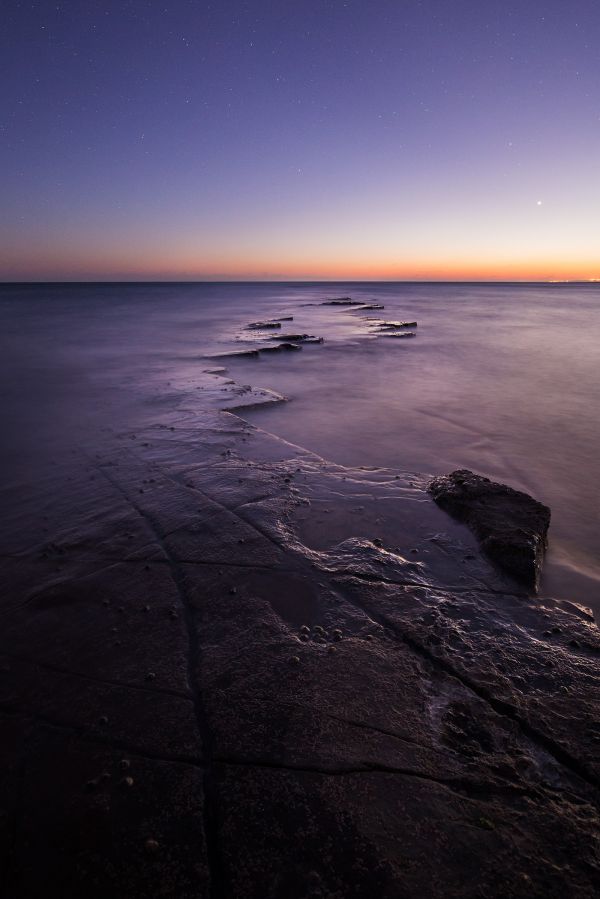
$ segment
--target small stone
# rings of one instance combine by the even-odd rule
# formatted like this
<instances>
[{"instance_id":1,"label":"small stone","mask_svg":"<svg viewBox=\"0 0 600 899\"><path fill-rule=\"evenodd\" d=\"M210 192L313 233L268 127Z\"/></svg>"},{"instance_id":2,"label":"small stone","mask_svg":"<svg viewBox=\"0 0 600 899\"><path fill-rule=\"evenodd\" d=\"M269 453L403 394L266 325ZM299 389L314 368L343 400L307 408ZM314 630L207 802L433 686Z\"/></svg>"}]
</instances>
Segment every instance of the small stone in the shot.
<instances>
[{"instance_id":1,"label":"small stone","mask_svg":"<svg viewBox=\"0 0 600 899\"><path fill-rule=\"evenodd\" d=\"M177 611L173 610L171 610L169 614L171 619L176 619L178 618L178 614Z\"/></svg>"},{"instance_id":2,"label":"small stone","mask_svg":"<svg viewBox=\"0 0 600 899\"><path fill-rule=\"evenodd\" d=\"M155 680L156 676L154 672L148 672L146 676L146 680L149 681Z\"/></svg>"},{"instance_id":3,"label":"small stone","mask_svg":"<svg viewBox=\"0 0 600 899\"><path fill-rule=\"evenodd\" d=\"M302 633L309 634L310 632L310 628L306 625L302 625L300 628L300 632Z\"/></svg>"},{"instance_id":4,"label":"small stone","mask_svg":"<svg viewBox=\"0 0 600 899\"><path fill-rule=\"evenodd\" d=\"M145 847L146 851L150 854L154 854L158 851L159 847L159 843L154 839L150 838L145 841Z\"/></svg>"},{"instance_id":5,"label":"small stone","mask_svg":"<svg viewBox=\"0 0 600 899\"><path fill-rule=\"evenodd\" d=\"M98 720L98 724L101 726L105 726L109 724L109 720L107 716L101 716Z\"/></svg>"},{"instance_id":6,"label":"small stone","mask_svg":"<svg viewBox=\"0 0 600 899\"><path fill-rule=\"evenodd\" d=\"M329 645L327 648L327 652L331 654L336 652L336 647L332 645Z\"/></svg>"},{"instance_id":7,"label":"small stone","mask_svg":"<svg viewBox=\"0 0 600 899\"><path fill-rule=\"evenodd\" d=\"M234 595L237 593L237 588L233 587L229 589L229 594Z\"/></svg>"},{"instance_id":8,"label":"small stone","mask_svg":"<svg viewBox=\"0 0 600 899\"><path fill-rule=\"evenodd\" d=\"M372 634L369 634L365 635L364 639L368 641L372 641L373 640L373 636Z\"/></svg>"},{"instance_id":9,"label":"small stone","mask_svg":"<svg viewBox=\"0 0 600 899\"><path fill-rule=\"evenodd\" d=\"M295 665L300 663L300 659L298 656L294 656L289 660Z\"/></svg>"},{"instance_id":10,"label":"small stone","mask_svg":"<svg viewBox=\"0 0 600 899\"><path fill-rule=\"evenodd\" d=\"M332 637L334 641L339 641L342 639L343 635L341 630L339 629L334 629L332 633Z\"/></svg>"},{"instance_id":11,"label":"small stone","mask_svg":"<svg viewBox=\"0 0 600 899\"><path fill-rule=\"evenodd\" d=\"M134 784L134 779L130 776L126 776L121 779L120 783L122 787L127 788L131 788Z\"/></svg>"},{"instance_id":12,"label":"small stone","mask_svg":"<svg viewBox=\"0 0 600 899\"><path fill-rule=\"evenodd\" d=\"M109 772L105 771L101 773L101 780L106 781L107 781L111 778L111 774Z\"/></svg>"},{"instance_id":13,"label":"small stone","mask_svg":"<svg viewBox=\"0 0 600 899\"><path fill-rule=\"evenodd\" d=\"M580 644L579 643L576 639L572 639L569 641L569 645L574 648L579 648Z\"/></svg>"},{"instance_id":14,"label":"small stone","mask_svg":"<svg viewBox=\"0 0 600 899\"><path fill-rule=\"evenodd\" d=\"M383 547L383 543L381 539L379 538L374 538L372 541L373 545L374 545L379 548Z\"/></svg>"},{"instance_id":15,"label":"small stone","mask_svg":"<svg viewBox=\"0 0 600 899\"><path fill-rule=\"evenodd\" d=\"M129 760L124 758L125 759L121 759L119 763L119 767L123 770L128 770L130 767L130 762Z\"/></svg>"},{"instance_id":16,"label":"small stone","mask_svg":"<svg viewBox=\"0 0 600 899\"><path fill-rule=\"evenodd\" d=\"M86 784L86 789L88 792L92 792L96 790L98 786L98 780L96 779L91 779L93 780L89 780Z\"/></svg>"},{"instance_id":17,"label":"small stone","mask_svg":"<svg viewBox=\"0 0 600 899\"><path fill-rule=\"evenodd\" d=\"M143 611L147 613L148 612L150 611L150 606L146 604L143 608Z\"/></svg>"},{"instance_id":18,"label":"small stone","mask_svg":"<svg viewBox=\"0 0 600 899\"><path fill-rule=\"evenodd\" d=\"M110 602L108 599L103 599L102 602L104 606L109 606Z\"/></svg>"},{"instance_id":19,"label":"small stone","mask_svg":"<svg viewBox=\"0 0 600 899\"><path fill-rule=\"evenodd\" d=\"M306 642L309 640L309 636L305 633L301 633L299 636L299 638L302 642Z\"/></svg>"},{"instance_id":20,"label":"small stone","mask_svg":"<svg viewBox=\"0 0 600 899\"><path fill-rule=\"evenodd\" d=\"M324 633L324 629L322 626L318 625L317 624L314 628L315 633L319 634L323 634Z\"/></svg>"}]
</instances>

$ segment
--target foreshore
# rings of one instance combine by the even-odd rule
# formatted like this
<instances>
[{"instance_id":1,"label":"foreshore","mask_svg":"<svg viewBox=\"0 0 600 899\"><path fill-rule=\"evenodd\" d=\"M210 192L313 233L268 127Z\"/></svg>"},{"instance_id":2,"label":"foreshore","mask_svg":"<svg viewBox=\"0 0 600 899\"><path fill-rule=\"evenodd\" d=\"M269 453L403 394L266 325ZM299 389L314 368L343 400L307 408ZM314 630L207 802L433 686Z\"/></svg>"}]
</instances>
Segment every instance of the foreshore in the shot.
<instances>
[{"instance_id":1,"label":"foreshore","mask_svg":"<svg viewBox=\"0 0 600 899\"><path fill-rule=\"evenodd\" d=\"M427 476L386 469L352 469L339 466L244 422L243 405L284 399L207 372L201 377L194 404L155 415L154 424L77 450L10 500L3 526L2 730L3 895L14 897L207 897L596 896L600 871L597 843L599 802L598 632L588 609L529 594L486 562L469 531L440 511L427 492Z\"/></svg>"}]
</instances>

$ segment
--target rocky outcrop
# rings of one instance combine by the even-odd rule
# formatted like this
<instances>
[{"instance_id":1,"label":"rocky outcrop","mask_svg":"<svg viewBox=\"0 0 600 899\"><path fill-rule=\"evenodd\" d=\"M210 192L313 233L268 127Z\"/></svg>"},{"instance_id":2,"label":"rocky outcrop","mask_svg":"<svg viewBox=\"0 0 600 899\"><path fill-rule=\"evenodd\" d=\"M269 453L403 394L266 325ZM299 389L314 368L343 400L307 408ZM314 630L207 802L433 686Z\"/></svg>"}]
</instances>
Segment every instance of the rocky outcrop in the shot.
<instances>
[{"instance_id":1,"label":"rocky outcrop","mask_svg":"<svg viewBox=\"0 0 600 899\"><path fill-rule=\"evenodd\" d=\"M396 330L406 328L413 328L417 327L417 321L380 321L373 324L372 327L375 327L378 331Z\"/></svg>"},{"instance_id":2,"label":"rocky outcrop","mask_svg":"<svg viewBox=\"0 0 600 899\"><path fill-rule=\"evenodd\" d=\"M323 338L307 334L284 334L274 336L269 339L274 339L286 342L299 343L323 343Z\"/></svg>"},{"instance_id":3,"label":"rocky outcrop","mask_svg":"<svg viewBox=\"0 0 600 899\"><path fill-rule=\"evenodd\" d=\"M353 300L347 296L343 298L339 298L331 299L325 301L320 305L329 306L363 306L362 302Z\"/></svg>"},{"instance_id":4,"label":"rocky outcrop","mask_svg":"<svg viewBox=\"0 0 600 899\"><path fill-rule=\"evenodd\" d=\"M266 353L278 352L287 351L297 351L303 349L300 345L296 343L287 342L283 342L278 344L270 346L261 347L260 352L261 354Z\"/></svg>"},{"instance_id":5,"label":"rocky outcrop","mask_svg":"<svg viewBox=\"0 0 600 899\"><path fill-rule=\"evenodd\" d=\"M499 566L517 580L533 590L537 587L547 541L547 535L551 514L550 509L524 493L464 469L454 471L450 475L436 478L429 484L429 490L437 504L454 517L464 522L473 530L486 554Z\"/></svg>"}]
</instances>

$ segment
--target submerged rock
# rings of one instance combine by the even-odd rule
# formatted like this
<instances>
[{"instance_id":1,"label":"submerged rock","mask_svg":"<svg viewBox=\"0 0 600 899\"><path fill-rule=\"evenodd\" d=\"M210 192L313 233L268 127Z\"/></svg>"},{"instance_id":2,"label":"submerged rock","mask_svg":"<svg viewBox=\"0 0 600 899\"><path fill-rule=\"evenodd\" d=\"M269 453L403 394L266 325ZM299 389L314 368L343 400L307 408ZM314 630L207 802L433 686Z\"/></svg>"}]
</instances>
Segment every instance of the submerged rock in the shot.
<instances>
[{"instance_id":1,"label":"submerged rock","mask_svg":"<svg viewBox=\"0 0 600 899\"><path fill-rule=\"evenodd\" d=\"M406 328L414 328L418 326L416 321L407 322L403 321L381 321L372 327L377 327L378 330L394 330Z\"/></svg>"},{"instance_id":2,"label":"submerged rock","mask_svg":"<svg viewBox=\"0 0 600 899\"><path fill-rule=\"evenodd\" d=\"M364 304L360 301L355 301L348 297L342 298L336 298L327 300L321 303L321 305L328 306L363 306Z\"/></svg>"},{"instance_id":3,"label":"submerged rock","mask_svg":"<svg viewBox=\"0 0 600 899\"><path fill-rule=\"evenodd\" d=\"M303 348L297 344L288 342L282 342L282 343L275 345L265 347L261 347L260 353L280 352L285 351L297 351Z\"/></svg>"},{"instance_id":4,"label":"submerged rock","mask_svg":"<svg viewBox=\"0 0 600 899\"><path fill-rule=\"evenodd\" d=\"M246 349L248 350L235 351L227 352L220 354L214 358L225 358L258 357L260 352L256 349Z\"/></svg>"},{"instance_id":5,"label":"submerged rock","mask_svg":"<svg viewBox=\"0 0 600 899\"><path fill-rule=\"evenodd\" d=\"M527 494L464 469L432 480L428 488L436 503L454 517L464 522L473 530L486 554L503 569L520 582L533 589L537 587L547 541L547 535L551 514L550 509Z\"/></svg>"},{"instance_id":6,"label":"submerged rock","mask_svg":"<svg viewBox=\"0 0 600 899\"><path fill-rule=\"evenodd\" d=\"M286 342L299 343L323 343L323 338L307 334L285 334L283 335L277 335L270 339L273 339Z\"/></svg>"},{"instance_id":7,"label":"submerged rock","mask_svg":"<svg viewBox=\"0 0 600 899\"><path fill-rule=\"evenodd\" d=\"M255 330L276 329L281 328L281 324L277 321L269 321L265 322L256 322L248 324L246 327L249 330Z\"/></svg>"}]
</instances>

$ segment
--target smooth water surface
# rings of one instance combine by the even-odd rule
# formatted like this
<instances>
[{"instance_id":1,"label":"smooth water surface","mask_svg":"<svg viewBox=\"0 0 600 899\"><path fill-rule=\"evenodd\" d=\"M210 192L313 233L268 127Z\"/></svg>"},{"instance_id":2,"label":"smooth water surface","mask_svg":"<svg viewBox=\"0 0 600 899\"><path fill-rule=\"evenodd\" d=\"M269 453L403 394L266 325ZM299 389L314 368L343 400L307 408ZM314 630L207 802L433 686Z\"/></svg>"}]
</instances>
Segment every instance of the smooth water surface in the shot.
<instances>
[{"instance_id":1,"label":"smooth water surface","mask_svg":"<svg viewBox=\"0 0 600 899\"><path fill-rule=\"evenodd\" d=\"M88 435L146 421L155 403L194 389L194 378L209 365L205 357L254 345L264 337L243 330L247 322L287 313L295 317L281 328L324 336L326 343L268 357L226 360L231 377L244 383L275 389L291 398L288 404L245 412L246 419L341 464L391 467L439 474L464 466L528 491L552 507L551 539L543 586L549 593L600 607L600 401L597 394L600 371L600 285L452 284L202 284L6 285L0 288L0 360L4 430L0 456L7 479L33 475L41 459ZM374 339L367 318L418 319L418 336L413 340ZM385 303L384 311L363 313L314 305L336 295Z\"/></svg>"}]
</instances>

